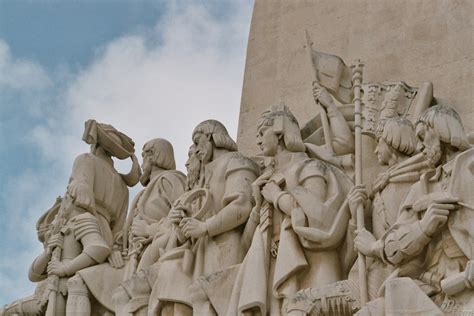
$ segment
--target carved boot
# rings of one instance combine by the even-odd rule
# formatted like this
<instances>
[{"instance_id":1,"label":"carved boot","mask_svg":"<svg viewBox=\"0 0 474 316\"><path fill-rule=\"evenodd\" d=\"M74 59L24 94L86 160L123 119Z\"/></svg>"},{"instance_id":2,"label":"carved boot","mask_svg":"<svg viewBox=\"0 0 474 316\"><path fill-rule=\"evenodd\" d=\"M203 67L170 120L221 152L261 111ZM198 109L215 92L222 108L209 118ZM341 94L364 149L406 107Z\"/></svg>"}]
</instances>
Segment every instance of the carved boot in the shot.
<instances>
[{"instance_id":1,"label":"carved boot","mask_svg":"<svg viewBox=\"0 0 474 316\"><path fill-rule=\"evenodd\" d=\"M68 295L66 307L66 315L71 316L89 316L91 313L91 306L90 301L88 295L88 290L84 282L80 276L76 275L69 279L67 284L68 288Z\"/></svg>"}]
</instances>

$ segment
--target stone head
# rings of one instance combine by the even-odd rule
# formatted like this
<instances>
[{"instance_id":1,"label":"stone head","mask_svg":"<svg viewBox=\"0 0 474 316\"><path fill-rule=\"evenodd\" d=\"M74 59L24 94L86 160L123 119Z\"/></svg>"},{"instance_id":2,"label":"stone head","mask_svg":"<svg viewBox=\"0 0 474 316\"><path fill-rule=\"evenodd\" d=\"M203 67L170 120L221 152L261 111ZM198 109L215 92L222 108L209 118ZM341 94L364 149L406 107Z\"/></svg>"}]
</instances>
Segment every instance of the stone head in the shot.
<instances>
[{"instance_id":1,"label":"stone head","mask_svg":"<svg viewBox=\"0 0 474 316\"><path fill-rule=\"evenodd\" d=\"M396 161L399 154L406 156L410 156L414 154L416 150L417 141L413 125L408 119L400 117L394 117L381 121L378 125L376 133L377 144L374 152L376 155L378 160L381 165L393 165Z\"/></svg>"},{"instance_id":2,"label":"stone head","mask_svg":"<svg viewBox=\"0 0 474 316\"><path fill-rule=\"evenodd\" d=\"M302 152L306 150L302 140L299 126L296 119L286 106L282 104L282 105L272 107L271 109L261 114L257 127L257 145L265 156L274 156L277 152L279 147L287 150L291 152Z\"/></svg>"},{"instance_id":3,"label":"stone head","mask_svg":"<svg viewBox=\"0 0 474 316\"><path fill-rule=\"evenodd\" d=\"M141 166L143 171L142 178L141 176L140 181L143 185L147 185L150 180L150 176L154 166L166 170L174 170L176 167L174 156L174 151L171 143L164 139L158 138L149 141L143 146L142 153L143 161Z\"/></svg>"},{"instance_id":4,"label":"stone head","mask_svg":"<svg viewBox=\"0 0 474 316\"><path fill-rule=\"evenodd\" d=\"M233 139L229 135L227 130L223 124L216 120L206 120L197 125L193 131L192 136L193 142L195 146L195 155L205 164L212 160L214 149L222 149L230 151L237 151L237 145Z\"/></svg>"},{"instance_id":5,"label":"stone head","mask_svg":"<svg viewBox=\"0 0 474 316\"><path fill-rule=\"evenodd\" d=\"M445 105L439 104L425 110L418 118L416 124L416 135L420 141L420 149L424 154L432 166L442 163L441 159L446 150L451 150L462 151L469 148L469 143L459 114L452 107Z\"/></svg>"},{"instance_id":6,"label":"stone head","mask_svg":"<svg viewBox=\"0 0 474 316\"><path fill-rule=\"evenodd\" d=\"M189 190L195 187L198 182L200 176L201 168L202 165L200 160L199 159L196 155L196 145L192 144L194 145L191 145L188 151L188 158L185 164L185 166L187 170L187 189Z\"/></svg>"}]
</instances>

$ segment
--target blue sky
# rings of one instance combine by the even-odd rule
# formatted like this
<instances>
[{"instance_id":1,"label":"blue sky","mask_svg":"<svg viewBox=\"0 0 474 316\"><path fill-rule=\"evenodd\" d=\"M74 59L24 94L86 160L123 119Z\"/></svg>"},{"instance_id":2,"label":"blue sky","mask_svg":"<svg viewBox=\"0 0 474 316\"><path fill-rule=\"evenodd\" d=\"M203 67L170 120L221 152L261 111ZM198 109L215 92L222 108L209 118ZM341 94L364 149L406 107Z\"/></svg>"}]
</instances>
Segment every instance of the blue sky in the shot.
<instances>
[{"instance_id":1,"label":"blue sky","mask_svg":"<svg viewBox=\"0 0 474 316\"><path fill-rule=\"evenodd\" d=\"M42 249L36 238L35 223L38 218L65 189L74 157L89 148L81 139L84 120L91 118L112 124L134 138L138 153L145 141L155 137L168 138L174 145L178 168L183 169L193 127L202 120L209 118L219 119L228 127L231 134L236 136L247 41L253 4L251 0L217 1L123 1L119 0L49 1L22 1L0 0L0 124L0 176L0 246L3 252L0 258L0 306L13 300L33 293L35 285L27 280L27 270L32 260ZM118 163L118 168L124 172L129 166L127 161ZM131 192L132 197L139 189L135 187Z\"/></svg>"}]
</instances>

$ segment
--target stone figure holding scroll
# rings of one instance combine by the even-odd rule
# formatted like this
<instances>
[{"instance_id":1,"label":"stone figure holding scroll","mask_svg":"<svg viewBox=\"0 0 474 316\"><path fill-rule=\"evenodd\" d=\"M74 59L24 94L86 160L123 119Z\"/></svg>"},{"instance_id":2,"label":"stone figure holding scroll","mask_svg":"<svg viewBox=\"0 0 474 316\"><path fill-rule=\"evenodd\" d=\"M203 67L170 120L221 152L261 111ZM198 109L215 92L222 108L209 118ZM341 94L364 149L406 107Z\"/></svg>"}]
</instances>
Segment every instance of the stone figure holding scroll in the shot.
<instances>
[{"instance_id":1,"label":"stone figure holding scroll","mask_svg":"<svg viewBox=\"0 0 474 316\"><path fill-rule=\"evenodd\" d=\"M130 213L122 228L124 236L124 257L122 262L121 257L115 258L115 262L105 263L78 271L75 277L78 283L84 285L82 290L91 298L109 311L116 312L116 306L117 302L113 302L112 292L119 286L121 282L127 280L134 272L154 263L158 258L157 251L149 247L154 238L169 236L169 228L171 224L167 218L169 210L176 199L184 192L185 182L185 175L175 169L175 164L173 147L166 139L152 139L144 145L142 153L143 159L142 169L143 173L139 180L146 189L139 192L132 203ZM100 308L95 305L95 309Z\"/></svg>"},{"instance_id":2,"label":"stone figure holding scroll","mask_svg":"<svg viewBox=\"0 0 474 316\"><path fill-rule=\"evenodd\" d=\"M370 311L386 309L395 312L422 312L432 315L454 312L472 311L474 307L474 299L472 266L474 238L472 227L474 222L472 192L474 156L474 150L469 145L460 117L454 109L445 105L436 105L426 110L419 117L416 124L416 133L422 144L424 155L434 169L423 174L418 182L413 185L401 207L400 213L396 222L383 237L381 247L377 248L378 256L397 267L392 279L385 281L385 299L381 298L371 302L358 313L358 315L369 315Z\"/></svg>"}]
</instances>

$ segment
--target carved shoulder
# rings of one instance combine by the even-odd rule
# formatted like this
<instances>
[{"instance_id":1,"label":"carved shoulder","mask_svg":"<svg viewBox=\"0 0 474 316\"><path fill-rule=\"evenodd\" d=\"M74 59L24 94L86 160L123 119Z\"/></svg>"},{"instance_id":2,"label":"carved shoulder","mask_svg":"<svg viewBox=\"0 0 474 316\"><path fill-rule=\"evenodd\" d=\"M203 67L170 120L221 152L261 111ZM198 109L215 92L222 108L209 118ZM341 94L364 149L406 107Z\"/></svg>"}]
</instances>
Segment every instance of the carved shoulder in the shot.
<instances>
[{"instance_id":1,"label":"carved shoulder","mask_svg":"<svg viewBox=\"0 0 474 316\"><path fill-rule=\"evenodd\" d=\"M233 153L231 157L229 159L226 170L226 178L232 173L236 171L243 170L247 170L251 172L257 177L260 173L260 169L258 165L252 160L238 153Z\"/></svg>"}]
</instances>

